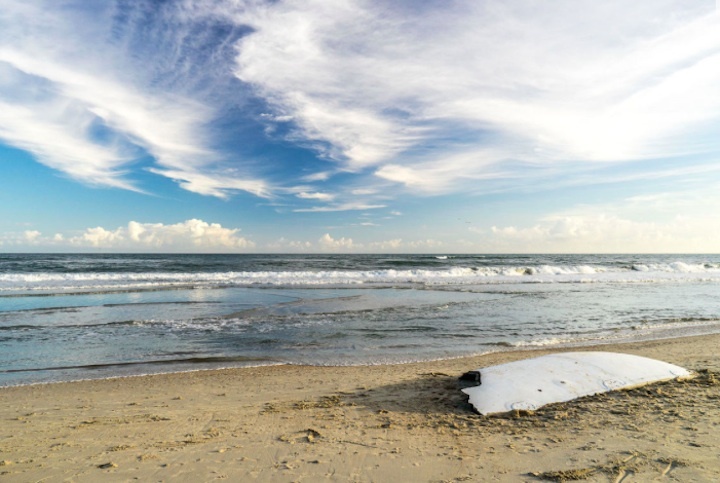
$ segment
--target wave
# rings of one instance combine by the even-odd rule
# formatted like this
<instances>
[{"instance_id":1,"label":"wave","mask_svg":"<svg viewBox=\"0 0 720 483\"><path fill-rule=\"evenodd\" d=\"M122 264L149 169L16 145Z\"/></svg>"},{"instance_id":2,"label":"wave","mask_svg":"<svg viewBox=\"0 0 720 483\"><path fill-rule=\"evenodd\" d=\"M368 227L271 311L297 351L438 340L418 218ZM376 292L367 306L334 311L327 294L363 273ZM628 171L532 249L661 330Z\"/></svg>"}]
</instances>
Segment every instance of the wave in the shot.
<instances>
[{"instance_id":1,"label":"wave","mask_svg":"<svg viewBox=\"0 0 720 483\"><path fill-rule=\"evenodd\" d=\"M122 273L118 272L100 273L12 273L0 274L0 292L44 291L53 290L112 290L125 289L146 290L163 287L284 286L339 286L386 285L390 286L409 285L464 285L498 283L574 283L615 282L619 283L671 281L675 280L710 281L720 281L720 263L703 263L691 264L678 262L622 265L549 265L456 267L440 269L411 269L296 271L243 271L184 273L164 272Z\"/></svg>"}]
</instances>

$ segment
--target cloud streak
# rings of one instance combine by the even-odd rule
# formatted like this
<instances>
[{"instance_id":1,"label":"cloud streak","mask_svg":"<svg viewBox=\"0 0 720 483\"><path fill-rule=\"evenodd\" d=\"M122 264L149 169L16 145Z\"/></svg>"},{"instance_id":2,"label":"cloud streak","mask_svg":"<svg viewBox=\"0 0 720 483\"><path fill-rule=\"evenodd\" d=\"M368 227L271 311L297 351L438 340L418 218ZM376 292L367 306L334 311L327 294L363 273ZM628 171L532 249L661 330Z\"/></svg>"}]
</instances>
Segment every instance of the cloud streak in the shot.
<instances>
[{"instance_id":1,"label":"cloud streak","mask_svg":"<svg viewBox=\"0 0 720 483\"><path fill-rule=\"evenodd\" d=\"M272 3L234 15L237 21L251 25L256 31L239 41L236 71L238 78L252 85L284 117L294 119L297 137L327 142L326 156L355 172L371 167L378 177L402 184L414 191L445 193L470 188L477 179L522 178L517 160L540 167L564 163L589 164L718 152L718 142L707 137L708 131L718 121L720 72L720 15L714 12L714 5L666 0L633 2L564 1L541 5L523 1L409 5L403 2L292 0Z\"/></svg>"},{"instance_id":2,"label":"cloud streak","mask_svg":"<svg viewBox=\"0 0 720 483\"><path fill-rule=\"evenodd\" d=\"M318 206L307 208L300 208L292 210L295 212L335 212L348 211L367 210L384 208L387 206L383 204L373 204L362 202L347 202L349 203L336 204L332 204L325 206Z\"/></svg>"},{"instance_id":3,"label":"cloud streak","mask_svg":"<svg viewBox=\"0 0 720 483\"><path fill-rule=\"evenodd\" d=\"M224 155L214 148L209 126L217 112L195 91L186 92L189 79L180 84L176 77L173 85L157 85L159 80L151 78L158 66L117 39L108 42L107 35L119 15L133 16L138 12L118 4L114 8L96 9L92 20L100 25L88 29L77 9L53 2L37 2L31 5L10 0L4 4L0 20L3 30L0 40L0 138L9 144L28 151L45 164L85 183L129 189L139 189L128 174L133 165L146 154L152 157L155 165L151 172L179 181L182 187L201 194L224 197L235 191L247 191L260 196L267 196L269 186L261 180L242 175L236 167L231 175L224 166ZM162 13L154 12L158 36L167 35L168 27ZM173 12L172 27L188 33L177 12ZM127 35L137 35L142 19L134 18L129 26L136 30ZM181 65L166 66L177 77L182 72ZM34 30L30 38L20 32ZM175 50L181 45L170 45Z\"/></svg>"},{"instance_id":4,"label":"cloud streak","mask_svg":"<svg viewBox=\"0 0 720 483\"><path fill-rule=\"evenodd\" d=\"M160 176L198 195L228 199L241 192L270 200L284 212L323 213L384 208L405 195L439 195L555 188L584 184L710 172L720 152L716 129L720 119L720 19L712 3L675 0L606 1L562 0L549 4L515 0L500 2L430 2L363 0L221 0L70 2L6 0L0 13L0 141L31 153L40 163L87 184L151 193Z\"/></svg>"}]
</instances>

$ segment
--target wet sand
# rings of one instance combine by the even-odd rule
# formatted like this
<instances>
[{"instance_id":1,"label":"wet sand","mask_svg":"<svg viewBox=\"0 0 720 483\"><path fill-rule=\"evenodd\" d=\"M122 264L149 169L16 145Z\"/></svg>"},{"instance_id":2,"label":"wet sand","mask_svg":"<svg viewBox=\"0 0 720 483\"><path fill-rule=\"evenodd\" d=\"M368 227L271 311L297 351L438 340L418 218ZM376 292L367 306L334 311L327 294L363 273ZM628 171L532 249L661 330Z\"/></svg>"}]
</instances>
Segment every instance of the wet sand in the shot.
<instances>
[{"instance_id":1,"label":"wet sand","mask_svg":"<svg viewBox=\"0 0 720 483\"><path fill-rule=\"evenodd\" d=\"M102 481L271 481L275 482L356 481L510 481L563 481L573 479L602 482L663 481L720 481L720 335L579 349L624 352L664 360L698 372L693 380L667 382L627 391L619 391L546 407L535 412L486 417L473 413L458 389L457 377L467 370L558 351L507 352L471 358L415 364L362 367L319 367L285 366L237 369L5 388L0 389L0 480L9 482Z\"/></svg>"}]
</instances>

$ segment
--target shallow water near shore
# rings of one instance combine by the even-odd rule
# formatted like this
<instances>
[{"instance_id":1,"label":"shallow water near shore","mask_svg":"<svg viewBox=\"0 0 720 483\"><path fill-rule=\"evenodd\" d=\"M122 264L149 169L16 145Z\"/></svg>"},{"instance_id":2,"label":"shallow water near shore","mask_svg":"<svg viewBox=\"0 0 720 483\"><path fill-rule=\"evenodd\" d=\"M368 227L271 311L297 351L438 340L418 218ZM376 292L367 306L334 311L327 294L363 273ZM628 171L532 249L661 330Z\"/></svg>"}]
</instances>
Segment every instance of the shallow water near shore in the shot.
<instances>
[{"instance_id":1,"label":"shallow water near shore","mask_svg":"<svg viewBox=\"0 0 720 483\"><path fill-rule=\"evenodd\" d=\"M591 344L720 333L720 258L716 255L536 255L532 256L408 255L307 256L303 255L0 255L0 385L9 385L244 366L283 364L336 365L367 365L453 358L509 349Z\"/></svg>"}]
</instances>

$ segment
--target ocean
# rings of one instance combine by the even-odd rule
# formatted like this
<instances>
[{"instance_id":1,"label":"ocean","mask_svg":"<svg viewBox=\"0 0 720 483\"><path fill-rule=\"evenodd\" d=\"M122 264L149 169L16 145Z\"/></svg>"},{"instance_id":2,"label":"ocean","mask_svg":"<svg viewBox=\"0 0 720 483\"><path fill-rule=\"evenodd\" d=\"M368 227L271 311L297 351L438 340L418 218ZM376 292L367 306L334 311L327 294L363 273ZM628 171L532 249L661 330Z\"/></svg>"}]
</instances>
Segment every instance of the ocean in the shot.
<instances>
[{"instance_id":1,"label":"ocean","mask_svg":"<svg viewBox=\"0 0 720 483\"><path fill-rule=\"evenodd\" d=\"M372 365L444 359L518 349L586 345L720 333L720 255L268 255L0 254L0 386L247 366L286 364L331 365Z\"/></svg>"}]
</instances>

